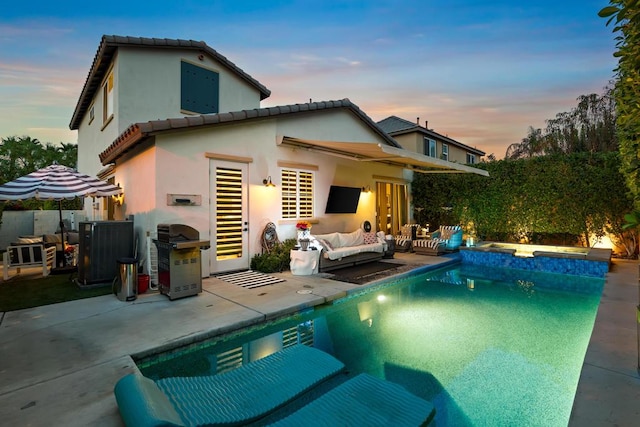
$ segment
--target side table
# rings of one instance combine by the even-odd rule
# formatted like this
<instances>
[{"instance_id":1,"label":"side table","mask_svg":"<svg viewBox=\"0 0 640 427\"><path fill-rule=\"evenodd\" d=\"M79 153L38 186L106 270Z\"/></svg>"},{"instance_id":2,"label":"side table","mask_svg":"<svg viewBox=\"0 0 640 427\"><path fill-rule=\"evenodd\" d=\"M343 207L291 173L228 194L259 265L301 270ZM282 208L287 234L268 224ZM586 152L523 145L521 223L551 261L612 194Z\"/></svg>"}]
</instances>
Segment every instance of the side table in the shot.
<instances>
[{"instance_id":1,"label":"side table","mask_svg":"<svg viewBox=\"0 0 640 427\"><path fill-rule=\"evenodd\" d=\"M391 259L394 257L396 244L395 246L395 241L392 237L391 239L385 239L386 244L387 248L383 254L383 258L386 259Z\"/></svg>"},{"instance_id":2,"label":"side table","mask_svg":"<svg viewBox=\"0 0 640 427\"><path fill-rule=\"evenodd\" d=\"M290 268L293 275L310 275L318 273L320 251L316 250L306 250L306 251L294 249L290 251Z\"/></svg>"}]
</instances>

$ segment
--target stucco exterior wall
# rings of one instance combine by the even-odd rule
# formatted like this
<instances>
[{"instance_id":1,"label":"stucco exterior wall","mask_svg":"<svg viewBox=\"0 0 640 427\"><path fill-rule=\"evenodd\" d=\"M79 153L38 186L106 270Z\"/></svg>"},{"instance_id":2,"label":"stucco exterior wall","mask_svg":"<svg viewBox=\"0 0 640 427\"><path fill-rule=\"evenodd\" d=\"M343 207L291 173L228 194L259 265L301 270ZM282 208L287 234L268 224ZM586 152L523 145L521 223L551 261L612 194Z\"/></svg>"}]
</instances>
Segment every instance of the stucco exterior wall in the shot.
<instances>
[{"instance_id":1,"label":"stucco exterior wall","mask_svg":"<svg viewBox=\"0 0 640 427\"><path fill-rule=\"evenodd\" d=\"M120 133L118 129L118 120L120 116L117 113L117 109L119 97L116 90L119 86L119 79L117 70L119 63L119 57L116 55L112 64L112 68L114 76L114 87L116 91L114 95L114 116L112 120L106 124L103 120L104 102L103 91L104 79L95 95L87 114L82 119L78 131L78 170L83 173L93 176L102 169L98 155L117 138ZM93 109L95 115L92 120L89 113Z\"/></svg>"},{"instance_id":2,"label":"stucco exterior wall","mask_svg":"<svg viewBox=\"0 0 640 427\"><path fill-rule=\"evenodd\" d=\"M211 161L204 153L211 153L249 158L248 169L248 190L249 251L251 255L261 252L260 240L264 226L269 222L275 222L280 240L296 237L295 220L282 220L281 215L281 162L315 166L314 234L335 231L354 231L365 219L375 224L375 193L362 193L356 214L324 214L330 185L361 187L368 185L375 190L376 177L408 178L402 170L377 163L355 161L318 153L278 146L276 142L280 133L299 138L345 141L382 142L381 138L347 111L324 114L297 115L296 119L268 119L156 136L155 147L119 164L116 170L116 179L125 189L125 215L133 215L136 231L142 236L154 234L157 223L183 223L198 229L201 239L211 239L211 202L215 197L209 185ZM167 206L167 194L193 194L202 196L201 206ZM210 250L202 252L203 275L209 275ZM261 181L270 175L276 187L267 189Z\"/></svg>"},{"instance_id":3,"label":"stucco exterior wall","mask_svg":"<svg viewBox=\"0 0 640 427\"><path fill-rule=\"evenodd\" d=\"M185 61L197 66L219 73L219 113L260 107L260 94L257 89L249 85L212 58L206 55L199 58L200 52L191 50L183 51L172 49L163 50L159 49L119 48L120 65L118 70L119 78L118 95L119 133L125 130L131 123L184 116L189 114L180 110L181 98L181 61Z\"/></svg>"},{"instance_id":4,"label":"stucco exterior wall","mask_svg":"<svg viewBox=\"0 0 640 427\"><path fill-rule=\"evenodd\" d=\"M415 132L398 135L393 137L404 149L426 155L424 145L424 134ZM449 152L448 161L463 164L467 164L467 153L470 152L454 144L443 142L449 146L448 147ZM439 139L430 138L436 140L436 150L437 158L441 158L443 141ZM481 156L476 155L476 162L480 161Z\"/></svg>"},{"instance_id":5,"label":"stucco exterior wall","mask_svg":"<svg viewBox=\"0 0 640 427\"><path fill-rule=\"evenodd\" d=\"M416 133L412 133L394 136L394 138L404 149L418 153L425 154L424 152L423 135Z\"/></svg>"},{"instance_id":6,"label":"stucco exterior wall","mask_svg":"<svg viewBox=\"0 0 640 427\"><path fill-rule=\"evenodd\" d=\"M93 100L94 118L91 123L88 114L83 118L78 130L79 156L78 170L94 176L102 167L97 156L105 149L125 130L133 123L162 119L183 117L189 114L180 110L181 94L181 61L183 60L219 73L219 112L227 112L260 107L260 92L209 56L205 55L200 60L198 51L171 49L148 49L120 47L112 65L114 80L114 117L107 125L103 124L103 101L102 84Z\"/></svg>"}]
</instances>

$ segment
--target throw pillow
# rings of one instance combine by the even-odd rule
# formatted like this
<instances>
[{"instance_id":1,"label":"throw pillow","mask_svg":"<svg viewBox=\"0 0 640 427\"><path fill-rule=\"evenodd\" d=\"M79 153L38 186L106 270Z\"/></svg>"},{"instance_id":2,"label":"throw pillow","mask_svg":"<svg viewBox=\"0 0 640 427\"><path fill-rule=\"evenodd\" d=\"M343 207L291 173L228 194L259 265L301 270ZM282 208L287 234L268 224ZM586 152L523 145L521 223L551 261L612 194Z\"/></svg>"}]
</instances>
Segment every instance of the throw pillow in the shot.
<instances>
[{"instance_id":1,"label":"throw pillow","mask_svg":"<svg viewBox=\"0 0 640 427\"><path fill-rule=\"evenodd\" d=\"M366 232L363 234L364 240L364 244L374 244L378 243L378 240L376 234L373 232Z\"/></svg>"}]
</instances>

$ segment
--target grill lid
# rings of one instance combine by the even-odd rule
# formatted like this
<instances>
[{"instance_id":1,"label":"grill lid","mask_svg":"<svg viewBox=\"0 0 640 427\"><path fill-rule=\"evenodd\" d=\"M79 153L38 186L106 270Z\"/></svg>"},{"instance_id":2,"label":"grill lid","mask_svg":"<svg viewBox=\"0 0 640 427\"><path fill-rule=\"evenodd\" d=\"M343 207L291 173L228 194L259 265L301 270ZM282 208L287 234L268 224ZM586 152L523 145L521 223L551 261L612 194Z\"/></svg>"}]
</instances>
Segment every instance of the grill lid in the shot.
<instances>
[{"instance_id":1,"label":"grill lid","mask_svg":"<svg viewBox=\"0 0 640 427\"><path fill-rule=\"evenodd\" d=\"M199 240L199 232L192 227L182 224L158 224L157 226L158 240L163 242L172 243L176 242L195 241Z\"/></svg>"}]
</instances>

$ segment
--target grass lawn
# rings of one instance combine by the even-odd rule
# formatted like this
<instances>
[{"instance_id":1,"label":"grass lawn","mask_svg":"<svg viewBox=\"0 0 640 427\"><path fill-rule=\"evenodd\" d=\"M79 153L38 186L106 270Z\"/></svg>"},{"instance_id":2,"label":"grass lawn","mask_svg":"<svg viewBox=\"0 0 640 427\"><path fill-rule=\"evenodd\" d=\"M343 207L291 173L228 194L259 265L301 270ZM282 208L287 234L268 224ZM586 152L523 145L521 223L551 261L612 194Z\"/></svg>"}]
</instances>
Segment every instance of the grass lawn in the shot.
<instances>
[{"instance_id":1,"label":"grass lawn","mask_svg":"<svg viewBox=\"0 0 640 427\"><path fill-rule=\"evenodd\" d=\"M70 279L69 274L60 274L44 277L35 275L15 276L4 282L0 282L0 312L4 312L81 299L110 294L112 292L111 285L89 289L80 289L76 283Z\"/></svg>"}]
</instances>

